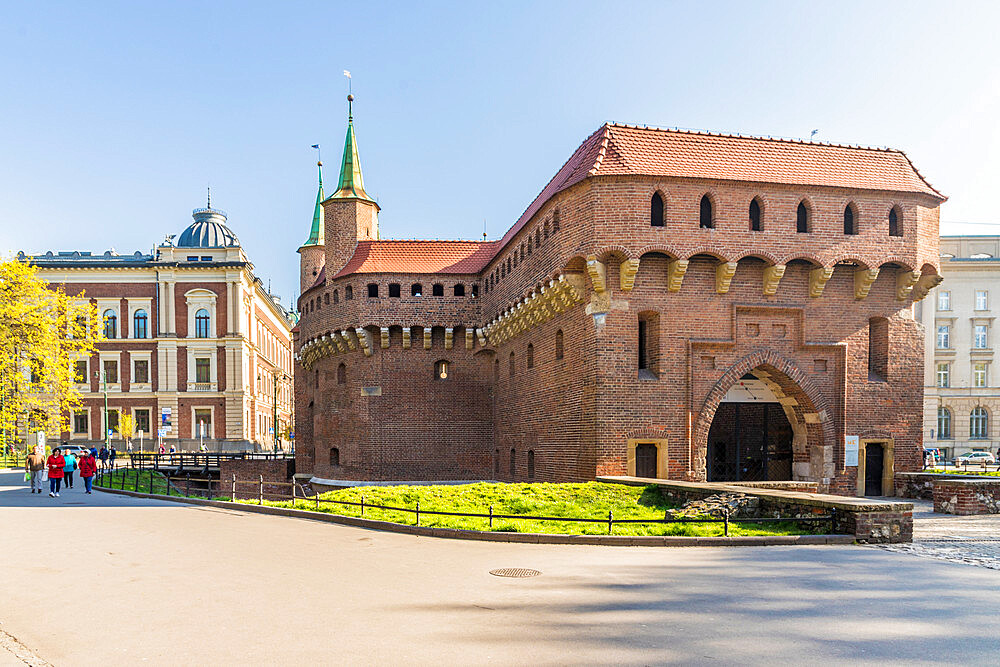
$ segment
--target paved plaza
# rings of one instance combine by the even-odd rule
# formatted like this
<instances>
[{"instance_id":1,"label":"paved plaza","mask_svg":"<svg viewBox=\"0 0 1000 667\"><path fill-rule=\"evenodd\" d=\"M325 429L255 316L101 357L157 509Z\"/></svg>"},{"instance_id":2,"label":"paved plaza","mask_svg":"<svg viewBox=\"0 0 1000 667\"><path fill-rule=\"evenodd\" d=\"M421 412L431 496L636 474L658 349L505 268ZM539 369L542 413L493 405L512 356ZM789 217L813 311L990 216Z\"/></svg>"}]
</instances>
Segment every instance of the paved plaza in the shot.
<instances>
[{"instance_id":1,"label":"paved plaza","mask_svg":"<svg viewBox=\"0 0 1000 667\"><path fill-rule=\"evenodd\" d=\"M32 663L60 665L213 664L438 664L897 663L995 664L1000 650L1000 571L882 549L851 546L731 548L638 548L513 544L425 538L235 511L72 491L58 499L28 494L18 473L0 473L0 512L4 529L0 557L8 570L0 616L0 665ZM528 579L495 578L488 571L501 567L536 568L542 575Z\"/></svg>"}]
</instances>

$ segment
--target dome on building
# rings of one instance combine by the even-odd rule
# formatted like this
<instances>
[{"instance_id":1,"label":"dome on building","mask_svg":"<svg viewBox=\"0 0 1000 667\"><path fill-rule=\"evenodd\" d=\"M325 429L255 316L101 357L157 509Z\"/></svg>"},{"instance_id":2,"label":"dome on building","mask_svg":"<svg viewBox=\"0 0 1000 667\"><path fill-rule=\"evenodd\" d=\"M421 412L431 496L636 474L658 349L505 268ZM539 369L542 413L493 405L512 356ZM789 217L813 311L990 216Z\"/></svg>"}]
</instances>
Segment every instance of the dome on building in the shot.
<instances>
[{"instance_id":1,"label":"dome on building","mask_svg":"<svg viewBox=\"0 0 1000 667\"><path fill-rule=\"evenodd\" d=\"M239 246L238 238L225 224L227 217L225 212L221 210L208 208L202 208L193 210L194 222L184 230L176 244L177 247L203 248L213 248Z\"/></svg>"}]
</instances>

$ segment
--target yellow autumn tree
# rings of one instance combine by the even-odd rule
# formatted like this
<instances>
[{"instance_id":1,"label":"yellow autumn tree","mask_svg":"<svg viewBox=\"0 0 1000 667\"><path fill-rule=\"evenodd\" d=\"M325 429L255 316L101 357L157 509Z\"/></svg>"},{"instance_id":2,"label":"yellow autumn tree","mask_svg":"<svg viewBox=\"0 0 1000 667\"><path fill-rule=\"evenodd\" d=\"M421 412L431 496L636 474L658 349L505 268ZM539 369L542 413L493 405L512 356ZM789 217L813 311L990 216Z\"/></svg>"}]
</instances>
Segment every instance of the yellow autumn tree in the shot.
<instances>
[{"instance_id":1,"label":"yellow autumn tree","mask_svg":"<svg viewBox=\"0 0 1000 667\"><path fill-rule=\"evenodd\" d=\"M4 448L20 440L28 423L58 437L58 431L68 429L69 415L82 402L76 382L86 382L87 378L77 379L74 362L76 358L85 358L95 351L97 341L101 339L102 327L96 306L80 295L70 298L60 286L51 286L38 277L36 268L19 259L0 261L0 434Z\"/></svg>"}]
</instances>

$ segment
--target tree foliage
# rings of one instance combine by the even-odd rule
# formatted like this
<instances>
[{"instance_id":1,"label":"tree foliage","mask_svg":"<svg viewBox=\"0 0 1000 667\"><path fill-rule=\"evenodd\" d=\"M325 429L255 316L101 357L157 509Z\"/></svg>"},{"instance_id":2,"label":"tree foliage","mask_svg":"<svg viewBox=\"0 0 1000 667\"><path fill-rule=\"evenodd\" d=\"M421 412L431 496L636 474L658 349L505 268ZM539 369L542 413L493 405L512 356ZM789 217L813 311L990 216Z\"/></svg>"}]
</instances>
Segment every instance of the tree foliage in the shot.
<instances>
[{"instance_id":1,"label":"tree foliage","mask_svg":"<svg viewBox=\"0 0 1000 667\"><path fill-rule=\"evenodd\" d=\"M130 441L135 432L135 418L130 414L124 412L119 416L118 425L118 430L120 437Z\"/></svg>"},{"instance_id":2,"label":"tree foliage","mask_svg":"<svg viewBox=\"0 0 1000 667\"><path fill-rule=\"evenodd\" d=\"M51 286L37 276L37 268L19 260L0 261L0 435L6 443L17 440L17 433L23 433L27 420L35 427L51 433L68 429L70 411L81 403L74 361L92 355L103 333L96 305L83 298L83 294L70 297L61 286Z\"/></svg>"}]
</instances>

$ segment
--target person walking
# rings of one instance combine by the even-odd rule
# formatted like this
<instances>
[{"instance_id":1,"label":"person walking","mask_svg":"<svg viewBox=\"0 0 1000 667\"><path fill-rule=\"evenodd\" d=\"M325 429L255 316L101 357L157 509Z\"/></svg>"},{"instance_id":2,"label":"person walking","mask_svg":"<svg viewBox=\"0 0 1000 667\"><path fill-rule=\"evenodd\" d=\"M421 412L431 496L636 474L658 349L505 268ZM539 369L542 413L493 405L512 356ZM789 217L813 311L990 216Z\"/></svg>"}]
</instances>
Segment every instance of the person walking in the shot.
<instances>
[{"instance_id":1,"label":"person walking","mask_svg":"<svg viewBox=\"0 0 1000 667\"><path fill-rule=\"evenodd\" d=\"M64 475L65 458L61 455L60 448L56 447L46 461L50 486L50 497L59 497L59 493L62 479Z\"/></svg>"},{"instance_id":2,"label":"person walking","mask_svg":"<svg viewBox=\"0 0 1000 667\"><path fill-rule=\"evenodd\" d=\"M96 459L88 452L84 452L79 461L79 471L85 485L85 494L92 494L92 486L94 477L96 474Z\"/></svg>"},{"instance_id":3,"label":"person walking","mask_svg":"<svg viewBox=\"0 0 1000 667\"><path fill-rule=\"evenodd\" d=\"M115 465L115 461L117 457L117 451L113 443L110 448L109 455L109 463L112 470L113 470Z\"/></svg>"},{"instance_id":4,"label":"person walking","mask_svg":"<svg viewBox=\"0 0 1000 667\"><path fill-rule=\"evenodd\" d=\"M104 469L107 467L107 463L109 458L109 454L108 449L104 446L102 446L100 452L99 457L101 464L101 468Z\"/></svg>"},{"instance_id":5,"label":"person walking","mask_svg":"<svg viewBox=\"0 0 1000 667\"><path fill-rule=\"evenodd\" d=\"M64 484L67 490L73 488L73 483L74 473L77 468L77 460L71 451L68 450L64 456L65 463L64 470Z\"/></svg>"},{"instance_id":6,"label":"person walking","mask_svg":"<svg viewBox=\"0 0 1000 667\"><path fill-rule=\"evenodd\" d=\"M31 493L42 493L43 473L46 461L43 453L40 447L36 447L31 454L27 456L25 464L25 470L30 474Z\"/></svg>"}]
</instances>

